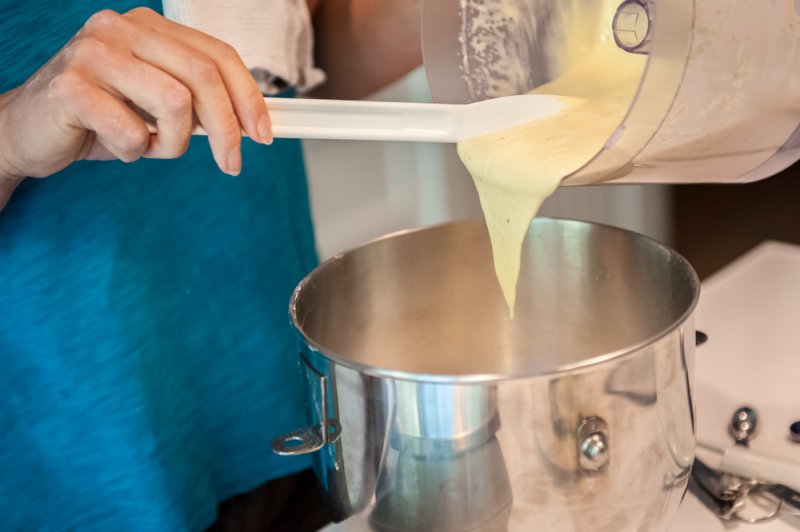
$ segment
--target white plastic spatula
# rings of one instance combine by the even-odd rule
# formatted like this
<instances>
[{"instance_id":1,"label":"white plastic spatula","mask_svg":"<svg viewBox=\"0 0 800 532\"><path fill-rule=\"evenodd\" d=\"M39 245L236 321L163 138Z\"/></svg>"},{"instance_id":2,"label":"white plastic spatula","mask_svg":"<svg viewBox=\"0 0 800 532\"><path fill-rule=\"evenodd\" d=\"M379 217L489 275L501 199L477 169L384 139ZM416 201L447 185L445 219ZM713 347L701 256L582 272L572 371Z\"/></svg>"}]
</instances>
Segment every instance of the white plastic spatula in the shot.
<instances>
[{"instance_id":1,"label":"white plastic spatula","mask_svg":"<svg viewBox=\"0 0 800 532\"><path fill-rule=\"evenodd\" d=\"M562 101L555 97L544 95L519 95L488 100L464 105L414 103L266 98L275 137L322 139L443 142L457 142L463 139L490 133L553 115L564 108Z\"/></svg>"},{"instance_id":2,"label":"white plastic spatula","mask_svg":"<svg viewBox=\"0 0 800 532\"><path fill-rule=\"evenodd\" d=\"M274 138L365 140L437 142L449 143L490 133L550 116L559 112L566 106L559 98L547 95L533 95L528 94L498 98L469 104L440 104L304 99L265 98L271 118ZM201 135L206 133L198 126L192 133Z\"/></svg>"}]
</instances>

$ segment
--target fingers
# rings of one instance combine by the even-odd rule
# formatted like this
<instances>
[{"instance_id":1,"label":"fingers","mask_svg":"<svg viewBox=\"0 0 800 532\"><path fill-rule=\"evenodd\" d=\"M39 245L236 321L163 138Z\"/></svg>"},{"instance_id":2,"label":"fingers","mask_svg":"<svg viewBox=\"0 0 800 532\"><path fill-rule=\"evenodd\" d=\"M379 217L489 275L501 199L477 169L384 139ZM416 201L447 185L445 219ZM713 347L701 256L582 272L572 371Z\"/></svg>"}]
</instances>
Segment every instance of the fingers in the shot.
<instances>
[{"instance_id":1,"label":"fingers","mask_svg":"<svg viewBox=\"0 0 800 532\"><path fill-rule=\"evenodd\" d=\"M85 33L126 48L137 58L165 72L186 86L191 94L194 111L200 123L208 133L209 143L215 159L222 170L235 175L241 170L241 134L242 128L253 139L267 143L272 141L271 126L266 106L254 80L234 50L217 39L167 20L148 9L136 9L124 15L108 12L97 13L85 27Z\"/></svg>"},{"instance_id":2,"label":"fingers","mask_svg":"<svg viewBox=\"0 0 800 532\"><path fill-rule=\"evenodd\" d=\"M261 93L250 73L233 47L207 34L171 21L146 8L136 8L125 15L130 18L164 36L176 39L212 60L226 89L235 112L242 127L251 138L267 143L272 141L271 125L265 102Z\"/></svg>"},{"instance_id":3,"label":"fingers","mask_svg":"<svg viewBox=\"0 0 800 532\"><path fill-rule=\"evenodd\" d=\"M242 126L234 110L229 94L213 61L177 40L166 38L150 30L144 29L150 36L136 40L131 49L136 57L173 76L187 88L197 118L208 134L210 145L216 161L222 170L232 174L238 174L241 168L241 158L240 151Z\"/></svg>"},{"instance_id":4,"label":"fingers","mask_svg":"<svg viewBox=\"0 0 800 532\"><path fill-rule=\"evenodd\" d=\"M74 68L63 72L50 83L50 95L69 103L67 111L78 126L93 132L97 141L104 149L92 147L92 138L87 139L86 149L82 150L78 158L104 159L106 152L125 162L132 162L139 159L148 150L150 143L150 134L144 121L128 106L118 98L101 89Z\"/></svg>"},{"instance_id":5,"label":"fingers","mask_svg":"<svg viewBox=\"0 0 800 532\"><path fill-rule=\"evenodd\" d=\"M192 97L194 113L208 134L209 142L216 161L222 170L231 174L238 174L241 168L241 132L243 127L254 139L259 140L258 120L250 120L250 126L243 125L235 111L233 101L215 61L206 53L199 51L172 35L162 34L136 19L151 11L139 10L132 15L119 15L112 12L102 12L94 16L85 27L86 37L96 36L100 40L111 43L114 47L126 50L136 58L168 74L187 87ZM265 115L267 110L259 93L257 100ZM152 13L152 21L162 18ZM255 83L250 77L249 84L255 87ZM124 95L135 101L130 93ZM250 75L242 65L241 70ZM181 27L173 23L174 28Z\"/></svg>"},{"instance_id":6,"label":"fingers","mask_svg":"<svg viewBox=\"0 0 800 532\"><path fill-rule=\"evenodd\" d=\"M15 138L9 139L7 151L14 154L14 167L20 175L47 176L82 158L102 159L115 158L130 162L142 157L177 157L186 150L195 116L207 131L215 159L222 170L236 175L241 169L241 130L256 140L271 142L271 127L265 103L252 77L231 47L216 39L166 20L149 10L138 9L124 15L105 10L94 15L71 41L20 88L20 94L4 107L8 116L18 116ZM142 115L150 115L157 122L157 133L151 136Z\"/></svg>"},{"instance_id":7,"label":"fingers","mask_svg":"<svg viewBox=\"0 0 800 532\"><path fill-rule=\"evenodd\" d=\"M96 39L85 38L75 44L81 48L73 53L80 59L83 54L94 66L91 73L97 85L119 98L129 100L137 107L156 119L157 134L151 137L149 146L143 156L149 158L176 158L185 153L190 141L193 124L192 94L188 88L177 80L163 71L128 54L120 51Z\"/></svg>"},{"instance_id":8,"label":"fingers","mask_svg":"<svg viewBox=\"0 0 800 532\"><path fill-rule=\"evenodd\" d=\"M80 152L87 157L106 157L114 153L124 160L133 160L141 156L164 158L178 157L187 149L195 116L206 131L215 160L222 170L237 175L241 168L241 138L243 129L253 139L267 143L272 141L271 126L266 105L254 80L234 50L227 44L195 30L173 23L147 9L136 9L124 15L109 11L96 13L65 49L64 78L81 87L82 95L77 95L73 107L80 122L97 134L98 146ZM153 117L157 125L157 135L146 134L146 124L136 111ZM92 107L84 94L93 94L99 105ZM133 128L126 138L122 125ZM106 108L106 114L100 113L99 108ZM80 79L73 79L75 71Z\"/></svg>"}]
</instances>

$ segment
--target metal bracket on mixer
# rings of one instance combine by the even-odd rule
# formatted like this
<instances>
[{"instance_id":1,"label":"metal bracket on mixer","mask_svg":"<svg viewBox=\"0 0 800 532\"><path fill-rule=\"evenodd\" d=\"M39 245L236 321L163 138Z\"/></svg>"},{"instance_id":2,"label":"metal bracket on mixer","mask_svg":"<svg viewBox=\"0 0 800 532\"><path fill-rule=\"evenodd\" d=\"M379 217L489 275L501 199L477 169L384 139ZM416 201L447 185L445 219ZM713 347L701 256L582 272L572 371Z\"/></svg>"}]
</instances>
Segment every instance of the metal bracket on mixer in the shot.
<instances>
[{"instance_id":1,"label":"metal bracket on mixer","mask_svg":"<svg viewBox=\"0 0 800 532\"><path fill-rule=\"evenodd\" d=\"M328 409L328 381L327 376L316 370L308 361L301 353L300 359L310 385L315 388L311 396L315 402L319 424L302 428L280 436L274 439L271 446L273 453L283 456L297 456L312 453L321 449L327 444L335 443L341 435L341 427L337 420L330 417Z\"/></svg>"},{"instance_id":2,"label":"metal bracket on mixer","mask_svg":"<svg viewBox=\"0 0 800 532\"><path fill-rule=\"evenodd\" d=\"M783 515L800 517L800 494L785 485L764 483L751 479L746 479L714 470L696 457L689 483L689 491L697 497L699 501L716 515L721 521L737 521L749 524L758 524L771 521ZM772 508L763 509L763 505L755 505L762 513L758 513L754 516L746 516L743 511L756 496Z\"/></svg>"}]
</instances>

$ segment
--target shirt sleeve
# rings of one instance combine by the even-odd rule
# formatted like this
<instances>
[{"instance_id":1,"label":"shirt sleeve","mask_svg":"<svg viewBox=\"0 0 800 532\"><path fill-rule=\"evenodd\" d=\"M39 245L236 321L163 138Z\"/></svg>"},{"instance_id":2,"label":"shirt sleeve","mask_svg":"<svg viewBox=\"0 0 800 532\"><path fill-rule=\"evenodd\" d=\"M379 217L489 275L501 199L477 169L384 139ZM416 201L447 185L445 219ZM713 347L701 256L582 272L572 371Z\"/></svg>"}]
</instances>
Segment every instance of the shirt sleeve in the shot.
<instances>
[{"instance_id":1,"label":"shirt sleeve","mask_svg":"<svg viewBox=\"0 0 800 532\"><path fill-rule=\"evenodd\" d=\"M228 43L236 49L256 80L264 94L274 94L290 86L304 93L325 81L325 74L313 64L313 30L309 11L305 0L163 0L164 15L176 22L202 31Z\"/></svg>"}]
</instances>

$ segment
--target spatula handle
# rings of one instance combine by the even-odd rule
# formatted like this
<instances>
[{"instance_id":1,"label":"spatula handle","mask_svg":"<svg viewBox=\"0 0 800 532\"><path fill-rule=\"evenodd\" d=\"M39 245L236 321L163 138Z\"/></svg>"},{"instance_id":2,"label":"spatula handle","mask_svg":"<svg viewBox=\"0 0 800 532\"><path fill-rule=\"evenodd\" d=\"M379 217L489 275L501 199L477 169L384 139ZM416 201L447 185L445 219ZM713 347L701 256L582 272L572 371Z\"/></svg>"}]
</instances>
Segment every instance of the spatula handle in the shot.
<instances>
[{"instance_id":1,"label":"spatula handle","mask_svg":"<svg viewBox=\"0 0 800 532\"><path fill-rule=\"evenodd\" d=\"M456 142L459 106L443 104L305 99L265 98L271 117L274 137L282 138L365 140L437 142Z\"/></svg>"},{"instance_id":2,"label":"spatula handle","mask_svg":"<svg viewBox=\"0 0 800 532\"><path fill-rule=\"evenodd\" d=\"M463 105L390 102L273 98L265 98L272 123L273 137L279 138L435 142L450 143L458 142L463 133L460 129ZM193 135L208 135L201 126L197 124L192 131ZM155 124L147 123L148 128L152 134L157 131Z\"/></svg>"}]
</instances>

